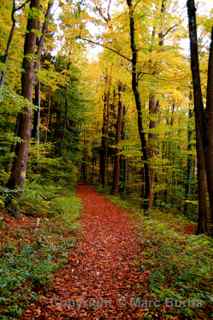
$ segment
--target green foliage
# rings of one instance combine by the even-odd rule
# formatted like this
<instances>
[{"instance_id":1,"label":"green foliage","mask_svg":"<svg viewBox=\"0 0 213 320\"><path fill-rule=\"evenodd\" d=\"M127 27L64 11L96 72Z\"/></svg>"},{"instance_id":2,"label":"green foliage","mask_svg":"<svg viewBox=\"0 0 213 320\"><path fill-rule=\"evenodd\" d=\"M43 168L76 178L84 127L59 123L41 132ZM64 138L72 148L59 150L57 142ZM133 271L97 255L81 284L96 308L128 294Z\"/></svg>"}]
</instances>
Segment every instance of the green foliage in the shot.
<instances>
[{"instance_id":1,"label":"green foliage","mask_svg":"<svg viewBox=\"0 0 213 320\"><path fill-rule=\"evenodd\" d=\"M53 185L45 185L43 186L35 181L30 182L32 183L27 183L25 187L25 189L21 196L19 200L19 205L23 213L26 213L30 215L47 216L52 205L52 200L56 197L58 192L62 189Z\"/></svg>"},{"instance_id":2,"label":"green foliage","mask_svg":"<svg viewBox=\"0 0 213 320\"><path fill-rule=\"evenodd\" d=\"M211 307L213 299L213 288L212 284L213 264L213 242L212 238L202 235L193 235L187 234L187 229L190 233L193 226L192 222L180 213L162 212L158 210L153 210L149 212L149 216L144 216L142 211L130 201L121 199L115 196L109 198L116 204L127 209L137 222L138 227L143 243L143 261L136 262L139 268L143 265L143 269L149 272L149 291L146 295L146 300L153 301L160 301L161 307L153 307L146 312L145 319L152 319L152 316L157 314L165 319L169 319L177 315L185 319L205 319L211 315ZM141 289L143 293L143 287Z\"/></svg>"},{"instance_id":3,"label":"green foliage","mask_svg":"<svg viewBox=\"0 0 213 320\"><path fill-rule=\"evenodd\" d=\"M184 227L186 220L181 221L180 217L176 217L169 214L160 214L154 211L148 219L144 219L143 225L144 249L144 259L143 263L146 269L150 271L149 288L153 299L159 299L163 305L167 301L171 301L172 307L166 311L162 311L162 316L175 315L180 314L187 319L193 319L208 313L208 307L211 303L213 298L212 293L211 279L213 260L213 243L211 239L203 235L198 236L192 235L187 235L183 233Z\"/></svg>"},{"instance_id":4,"label":"green foliage","mask_svg":"<svg viewBox=\"0 0 213 320\"><path fill-rule=\"evenodd\" d=\"M24 230L17 230L13 237L19 241L18 246L16 240L10 239L1 247L0 254L0 319L18 319L22 312L30 302L37 298L37 293L48 288L51 284L53 274L56 270L64 265L67 261L69 250L75 245L75 241L72 229L78 227L76 223L80 212L81 207L80 200L72 194L59 198L54 202L52 202L52 207L50 207L51 215L54 214L54 217L44 219L40 222L40 226L30 231L30 241L26 242L25 236L29 237ZM64 239L60 236L66 232L67 236Z\"/></svg>"},{"instance_id":5,"label":"green foliage","mask_svg":"<svg viewBox=\"0 0 213 320\"><path fill-rule=\"evenodd\" d=\"M49 215L55 215L61 218L66 226L72 228L77 226L77 225L72 223L76 222L79 215L79 212L81 208L81 201L77 197L72 194L69 194L69 196L65 195L64 196L56 197L53 201L51 207L49 211Z\"/></svg>"},{"instance_id":6,"label":"green foliage","mask_svg":"<svg viewBox=\"0 0 213 320\"><path fill-rule=\"evenodd\" d=\"M35 181L27 183L24 191L21 196L18 202L21 212L29 215L41 217L47 217L60 216L61 218L67 226L71 225L78 215L81 205L80 200L74 196L73 192L69 191L70 190L64 191L61 185L47 184L43 185Z\"/></svg>"},{"instance_id":7,"label":"green foliage","mask_svg":"<svg viewBox=\"0 0 213 320\"><path fill-rule=\"evenodd\" d=\"M33 108L33 106L29 101L18 94L14 91L8 86L4 86L0 88L0 102L1 114L11 115L15 115L16 113L21 111L24 108L29 107Z\"/></svg>"}]
</instances>

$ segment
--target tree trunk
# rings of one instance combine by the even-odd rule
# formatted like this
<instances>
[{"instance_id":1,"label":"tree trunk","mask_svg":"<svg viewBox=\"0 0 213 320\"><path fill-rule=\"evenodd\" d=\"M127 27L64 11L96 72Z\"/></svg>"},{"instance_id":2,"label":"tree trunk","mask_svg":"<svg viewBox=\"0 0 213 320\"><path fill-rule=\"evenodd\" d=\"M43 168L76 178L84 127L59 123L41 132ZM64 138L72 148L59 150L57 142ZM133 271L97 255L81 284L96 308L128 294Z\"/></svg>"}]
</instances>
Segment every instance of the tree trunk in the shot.
<instances>
[{"instance_id":1,"label":"tree trunk","mask_svg":"<svg viewBox=\"0 0 213 320\"><path fill-rule=\"evenodd\" d=\"M144 164L144 196L143 207L146 212L151 207L151 202L152 196L150 178L150 170L148 161L149 161L147 142L143 125L143 121L142 108L141 98L139 90L138 79L137 65L138 61L138 56L135 37L135 30L134 11L134 7L131 0L127 0L127 4L129 9L129 20L130 34L130 38L132 57L131 61L132 73L132 89L134 94L137 112L138 122L138 129L140 141L141 142L142 160Z\"/></svg>"},{"instance_id":2,"label":"tree trunk","mask_svg":"<svg viewBox=\"0 0 213 320\"><path fill-rule=\"evenodd\" d=\"M190 105L188 113L188 139L187 152L188 150L187 161L186 173L187 175L185 185L185 199L186 201L189 200L191 193L191 185L192 169L192 165L193 161L192 154L189 153L192 151L192 136L193 132L191 126L191 121L193 116L193 112ZM185 202L184 207L184 213L187 214L188 210L188 206L187 202Z\"/></svg>"},{"instance_id":3,"label":"tree trunk","mask_svg":"<svg viewBox=\"0 0 213 320\"><path fill-rule=\"evenodd\" d=\"M212 26L211 41L209 57L208 72L207 94L206 110L207 122L207 141L206 162L207 176L208 188L210 204L210 210L211 212L208 223L209 232L212 236L213 234L213 28Z\"/></svg>"},{"instance_id":4,"label":"tree trunk","mask_svg":"<svg viewBox=\"0 0 213 320\"><path fill-rule=\"evenodd\" d=\"M121 170L120 166L121 162L120 149L118 146L119 142L121 141L122 135L122 128L124 112L124 108L123 103L121 99L121 94L122 88L121 84L119 84L118 89L118 111L117 115L116 132L116 137L115 141L116 145L114 161L114 167L113 182L112 193L115 194L119 194L120 188L120 178Z\"/></svg>"},{"instance_id":5,"label":"tree trunk","mask_svg":"<svg viewBox=\"0 0 213 320\"><path fill-rule=\"evenodd\" d=\"M18 189L21 191L25 182L27 166L29 149L30 140L31 136L32 122L32 107L33 106L29 105L24 107L23 111L18 115L19 121L18 136L22 141L16 144L15 153L15 157L13 163L9 180L7 186L11 189ZM24 55L23 62L22 85L22 96L28 100L30 105L32 102L33 81L34 73L34 62L32 58L35 53L36 41L36 32L38 24L38 18L31 14L32 10L40 10L40 0L31 0L30 7L30 11L28 19L26 35L25 34Z\"/></svg>"},{"instance_id":6,"label":"tree trunk","mask_svg":"<svg viewBox=\"0 0 213 320\"><path fill-rule=\"evenodd\" d=\"M12 6L11 17L12 24L7 42L6 48L4 53L1 59L1 62L5 65L5 69L0 72L0 86L1 88L4 84L5 78L5 71L7 64L9 56L9 52L11 44L13 39L16 26L16 21L15 16L16 12L24 8L28 1L27 0L23 2L20 6L16 7L16 2L17 1L13 0Z\"/></svg>"},{"instance_id":7,"label":"tree trunk","mask_svg":"<svg viewBox=\"0 0 213 320\"><path fill-rule=\"evenodd\" d=\"M45 130L44 143L47 143L48 141L48 132L50 131L52 123L52 107L51 109L52 105L51 92L49 89L48 93L47 102L47 107L45 123Z\"/></svg>"},{"instance_id":8,"label":"tree trunk","mask_svg":"<svg viewBox=\"0 0 213 320\"><path fill-rule=\"evenodd\" d=\"M2 58L1 61L5 66L5 68L8 60L9 54L9 50L11 45L15 30L16 25L15 14L16 11L15 0L13 0L13 5L11 15L12 24L9 35L7 42L6 48ZM5 70L4 68L0 73L0 87L2 87L4 83L5 77Z\"/></svg>"},{"instance_id":9,"label":"tree trunk","mask_svg":"<svg viewBox=\"0 0 213 320\"><path fill-rule=\"evenodd\" d=\"M48 30L48 26L51 13L51 11L53 4L53 0L49 0L47 9L45 15L44 22L42 27L41 34L40 38L38 39L37 54L37 58L35 64L35 73L39 74L38 73L40 69L41 60L41 56L44 45L44 42L45 36ZM39 144L40 136L39 138L40 118L40 82L36 74L37 80L36 78L35 93L35 98L34 103L36 107L36 109L34 112L33 124L32 137L36 139Z\"/></svg>"},{"instance_id":10,"label":"tree trunk","mask_svg":"<svg viewBox=\"0 0 213 320\"><path fill-rule=\"evenodd\" d=\"M105 91L103 99L104 105L103 117L102 134L101 142L100 159L100 181L103 187L105 186L106 180L106 171L107 163L108 143L108 134L109 118L109 114L110 94L110 85L111 81L110 80L110 76L106 75L105 84Z\"/></svg>"},{"instance_id":11,"label":"tree trunk","mask_svg":"<svg viewBox=\"0 0 213 320\"><path fill-rule=\"evenodd\" d=\"M205 148L207 144L206 141L206 128L205 113L204 108L201 88L200 73L199 64L198 49L197 32L196 15L196 11L195 7L194 0L188 0L187 3L188 13L190 42L191 62L192 80L193 84L194 102L195 123L196 133L196 142L197 160L198 182L198 195L199 207L198 232L200 233L207 232L207 224L206 222L208 210L207 200L208 196L207 191L206 168L205 161Z\"/></svg>"},{"instance_id":12,"label":"tree trunk","mask_svg":"<svg viewBox=\"0 0 213 320\"><path fill-rule=\"evenodd\" d=\"M35 93L34 104L36 108L34 111L33 120L33 126L32 133L32 137L36 139L38 144L39 144L40 138L39 130L40 126L40 103L41 105L40 96L40 82L37 78L35 86Z\"/></svg>"},{"instance_id":13,"label":"tree trunk","mask_svg":"<svg viewBox=\"0 0 213 320\"><path fill-rule=\"evenodd\" d=\"M83 182L87 182L88 180L88 164L89 160L87 147L86 138L86 132L84 129L84 139L83 143L84 145L83 150L83 154L81 166L81 179Z\"/></svg>"},{"instance_id":14,"label":"tree trunk","mask_svg":"<svg viewBox=\"0 0 213 320\"><path fill-rule=\"evenodd\" d=\"M149 114L150 118L149 125L149 130L150 130L148 138L149 154L150 159L158 153L157 144L158 144L157 139L157 135L151 131L157 127L158 121L156 118L157 114L159 114L160 110L160 103L158 99L157 101L154 92L152 92L149 97ZM160 21L160 30L158 34L158 44L160 48L163 47L164 43L163 22L166 9L167 0L162 0L160 14L161 12ZM153 205L154 199L154 185L156 173L155 175L155 170L150 164L150 187L151 191L150 204L150 209ZM150 51L151 54L155 38L155 27L153 27L152 36L152 43ZM150 60L150 66L152 63L151 58Z\"/></svg>"},{"instance_id":15,"label":"tree trunk","mask_svg":"<svg viewBox=\"0 0 213 320\"><path fill-rule=\"evenodd\" d=\"M159 112L159 106L160 108L159 101L156 101L155 97L154 95L150 95L149 98L149 114L150 118L149 123L149 131L150 131L148 136L149 152L149 157L150 159L155 156L158 152L157 147L157 134L151 131L157 127L157 125L158 121L157 121L156 117ZM154 206L153 205L154 197L154 189L153 191L154 186L155 176L155 172L154 168L150 166L150 179L151 187L150 185L151 190L150 207Z\"/></svg>"},{"instance_id":16,"label":"tree trunk","mask_svg":"<svg viewBox=\"0 0 213 320\"><path fill-rule=\"evenodd\" d=\"M121 155L120 158L120 192L124 194L126 193L126 188L128 177L128 161L125 155ZM125 118L126 110L124 104L123 106L123 110L122 125L122 129L121 138L123 141L126 137L125 132Z\"/></svg>"}]
</instances>

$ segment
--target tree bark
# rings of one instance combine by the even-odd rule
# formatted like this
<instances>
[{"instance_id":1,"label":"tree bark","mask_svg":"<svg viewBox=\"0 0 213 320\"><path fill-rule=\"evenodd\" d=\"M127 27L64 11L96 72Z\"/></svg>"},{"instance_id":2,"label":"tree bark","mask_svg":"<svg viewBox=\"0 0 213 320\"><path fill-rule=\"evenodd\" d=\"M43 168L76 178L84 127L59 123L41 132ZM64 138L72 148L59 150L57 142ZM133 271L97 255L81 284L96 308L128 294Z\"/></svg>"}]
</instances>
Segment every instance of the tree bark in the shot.
<instances>
[{"instance_id":1,"label":"tree bark","mask_svg":"<svg viewBox=\"0 0 213 320\"><path fill-rule=\"evenodd\" d=\"M188 117L188 131L187 133L188 137L187 152L188 150L187 161L186 173L187 175L185 185L185 199L186 201L189 200L191 193L191 185L192 169L192 165L193 161L192 154L189 153L192 151L192 139L193 131L191 127L191 122L193 115L193 110L191 109L191 105L189 106ZM184 213L187 214L188 210L188 204L189 203L185 202L184 207Z\"/></svg>"},{"instance_id":2,"label":"tree bark","mask_svg":"<svg viewBox=\"0 0 213 320\"><path fill-rule=\"evenodd\" d=\"M128 161L125 155L121 155L120 158L120 191L123 195L124 194L126 193L126 189L128 177ZM123 141L126 137L125 130L125 121L126 109L124 104L123 106L123 110L122 125L122 129L121 138Z\"/></svg>"},{"instance_id":3,"label":"tree bark","mask_svg":"<svg viewBox=\"0 0 213 320\"><path fill-rule=\"evenodd\" d=\"M110 77L107 73L105 80L105 91L103 99L104 105L103 117L102 134L101 141L100 160L100 182L104 188L106 182L106 171L107 163L108 143L109 115L110 94L110 84L111 82Z\"/></svg>"},{"instance_id":4,"label":"tree bark","mask_svg":"<svg viewBox=\"0 0 213 320\"><path fill-rule=\"evenodd\" d=\"M213 28L212 26L211 39L210 49L209 56L208 72L207 93L206 111L207 121L207 140L206 161L207 177L210 206L210 210L211 212L208 223L209 232L212 236L213 234Z\"/></svg>"},{"instance_id":5,"label":"tree bark","mask_svg":"<svg viewBox=\"0 0 213 320\"><path fill-rule=\"evenodd\" d=\"M158 123L157 119L155 119L157 115L159 112L160 106L159 101L156 101L154 94L149 96L149 113L150 117L149 124L149 129L150 131L148 136L149 152L149 157L150 159L155 156L158 152L157 147L157 134L151 131L157 127L157 123ZM154 187L155 175L155 171L153 167L151 165L150 167L150 186L151 190L150 205L150 209L153 205L154 197Z\"/></svg>"},{"instance_id":6,"label":"tree bark","mask_svg":"<svg viewBox=\"0 0 213 320\"><path fill-rule=\"evenodd\" d=\"M53 4L53 0L49 0L47 8L45 15L44 22L42 27L41 34L40 38L38 39L37 52L37 58L35 64L36 81L35 90L35 98L34 103L36 107L36 109L34 112L33 124L32 137L36 139L39 144L40 137L39 139L40 117L40 100L41 102L40 95L40 82L37 76L38 73L40 69L42 52L44 45L45 36L48 30L48 26L51 13L51 11Z\"/></svg>"},{"instance_id":7,"label":"tree bark","mask_svg":"<svg viewBox=\"0 0 213 320\"><path fill-rule=\"evenodd\" d=\"M187 0L188 16L188 20L190 41L191 63L192 80L193 84L194 102L195 125L196 131L196 141L197 161L198 183L198 199L199 203L198 224L198 233L202 233L207 232L207 223L206 223L208 211L207 199L208 195L207 190L206 167L205 162L205 149L207 144L206 131L206 123L201 86L198 51L197 31L196 16L196 10L194 0Z\"/></svg>"},{"instance_id":8,"label":"tree bark","mask_svg":"<svg viewBox=\"0 0 213 320\"><path fill-rule=\"evenodd\" d=\"M122 135L122 125L124 113L124 108L123 103L121 99L121 95L122 87L120 83L118 86L118 110L117 114L116 133L116 137L115 141L116 145L114 161L114 168L113 181L112 194L116 194L115 195L119 194L120 188L120 178L121 170L120 166L121 162L120 149L118 146L119 142L121 141Z\"/></svg>"},{"instance_id":9,"label":"tree bark","mask_svg":"<svg viewBox=\"0 0 213 320\"><path fill-rule=\"evenodd\" d=\"M159 100L156 99L154 92L152 92L149 96L149 114L150 118L149 125L149 130L150 130L148 138L149 152L149 157L151 158L157 154L158 153L157 146L157 134L150 132L157 127L158 121L156 118L157 114L159 114L160 110L160 104ZM163 22L166 9L167 0L162 0L161 4L160 17L160 30L158 34L158 44L160 48L163 47L164 43ZM150 204L150 209L153 205L154 199L154 184L156 175L155 170L150 164L150 187L151 191ZM155 27L153 27L152 36L152 42L151 46L150 53L152 53L152 49L155 38ZM150 60L150 66L152 63L151 58Z\"/></svg>"},{"instance_id":10,"label":"tree bark","mask_svg":"<svg viewBox=\"0 0 213 320\"><path fill-rule=\"evenodd\" d=\"M135 31L134 8L133 3L132 5L132 0L127 0L127 4L129 9L129 19L130 35L129 33L130 38L132 57L131 61L132 73L132 88L134 95L136 105L138 122L138 129L140 141L141 143L142 159L144 166L144 196L143 207L146 212L151 206L151 202L152 196L151 192L150 171L148 160L149 161L147 142L143 124L142 105L141 98L139 90L138 79L137 65L138 61L138 51L136 46Z\"/></svg>"},{"instance_id":11,"label":"tree bark","mask_svg":"<svg viewBox=\"0 0 213 320\"><path fill-rule=\"evenodd\" d=\"M28 100L29 105L24 107L22 112L18 116L18 137L22 140L16 144L15 152L15 156L14 158L10 176L7 186L11 189L18 189L22 191L26 176L30 140L31 136L32 122L32 106L30 105L32 102L33 82L34 72L34 61L33 57L35 53L36 41L36 32L38 24L38 18L34 14L32 17L32 11L40 9L40 0L31 0L30 5L30 12L28 17L27 30L25 35L24 54L23 62L22 83L22 96Z\"/></svg>"}]
</instances>

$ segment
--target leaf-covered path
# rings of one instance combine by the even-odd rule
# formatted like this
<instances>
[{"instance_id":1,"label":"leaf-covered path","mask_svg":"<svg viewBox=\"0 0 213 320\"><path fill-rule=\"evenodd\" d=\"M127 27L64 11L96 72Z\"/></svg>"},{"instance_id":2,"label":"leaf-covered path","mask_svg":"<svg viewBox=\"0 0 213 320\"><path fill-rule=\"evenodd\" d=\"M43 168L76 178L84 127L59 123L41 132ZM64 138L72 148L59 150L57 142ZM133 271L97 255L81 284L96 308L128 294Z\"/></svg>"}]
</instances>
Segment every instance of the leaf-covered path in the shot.
<instances>
[{"instance_id":1,"label":"leaf-covered path","mask_svg":"<svg viewBox=\"0 0 213 320\"><path fill-rule=\"evenodd\" d=\"M35 304L31 305L23 317L23 320L32 319L99 319L139 319L142 314L142 310L136 306L136 299L141 291L142 286L144 290L146 286L146 273L142 273L136 266L136 259L141 254L140 243L137 237L135 223L129 217L126 212L113 204L103 196L96 193L94 189L84 185L79 185L77 193L82 200L84 205L82 216L82 237L77 246L71 253L69 259L69 263L55 274L53 288Z\"/></svg>"}]
</instances>

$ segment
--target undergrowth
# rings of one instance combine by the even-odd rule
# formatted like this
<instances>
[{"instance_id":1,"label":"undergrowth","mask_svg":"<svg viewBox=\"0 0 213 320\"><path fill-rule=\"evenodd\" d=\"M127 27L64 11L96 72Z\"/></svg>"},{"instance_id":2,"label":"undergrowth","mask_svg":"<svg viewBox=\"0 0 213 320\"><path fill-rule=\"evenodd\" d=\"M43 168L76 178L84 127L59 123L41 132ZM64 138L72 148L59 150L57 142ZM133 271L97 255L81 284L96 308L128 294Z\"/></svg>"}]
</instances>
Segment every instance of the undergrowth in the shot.
<instances>
[{"instance_id":1,"label":"undergrowth","mask_svg":"<svg viewBox=\"0 0 213 320\"><path fill-rule=\"evenodd\" d=\"M132 208L128 201L124 201L117 197L109 197L114 203L127 209L133 209L132 215L137 221L140 238L142 239L143 253L143 261L137 261L138 266L141 270L149 272L149 279L148 284L149 291L143 301L143 295L140 300L145 303L150 303L150 306L146 312L144 319L159 319L160 316L164 319L174 319L174 316L178 316L178 319L208 319L212 318L213 314L211 306L213 301L213 284L212 280L213 268L213 239L204 235L187 234L185 231L191 222L184 216L153 210L149 213L149 216L144 216L142 211Z\"/></svg>"},{"instance_id":2,"label":"undergrowth","mask_svg":"<svg viewBox=\"0 0 213 320\"><path fill-rule=\"evenodd\" d=\"M11 218L15 225L9 225L3 221L5 215L1 214L0 235L3 239L0 248L0 320L10 320L19 319L25 307L38 298L39 294L48 288L51 284L53 273L59 268L66 264L69 251L75 244L75 234L74 230L78 227L78 219L81 207L81 201L72 192L62 193L55 193L56 189L50 186L46 192L41 187L34 184L34 196L28 188L21 200L21 208L30 215L35 217L25 217L26 221L23 225L19 224L19 220ZM39 190L42 191L42 195L39 199Z\"/></svg>"}]
</instances>

